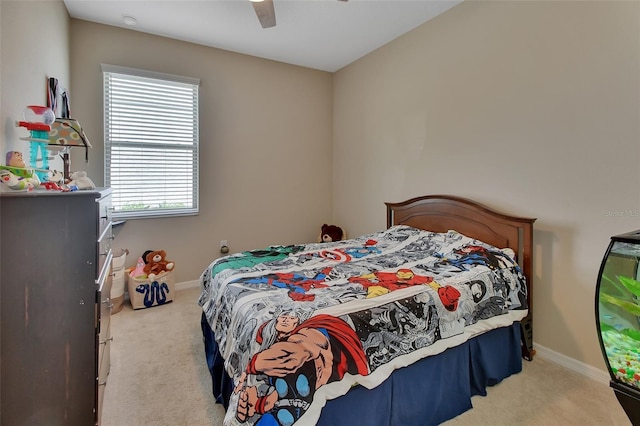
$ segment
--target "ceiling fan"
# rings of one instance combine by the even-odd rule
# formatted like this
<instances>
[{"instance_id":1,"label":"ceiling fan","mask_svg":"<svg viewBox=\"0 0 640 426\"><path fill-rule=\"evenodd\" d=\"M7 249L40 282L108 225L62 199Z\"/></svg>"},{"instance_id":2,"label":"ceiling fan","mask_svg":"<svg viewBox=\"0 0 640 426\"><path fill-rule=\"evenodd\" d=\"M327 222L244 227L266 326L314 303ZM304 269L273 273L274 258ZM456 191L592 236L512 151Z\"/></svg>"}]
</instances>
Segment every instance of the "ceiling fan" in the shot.
<instances>
[{"instance_id":1,"label":"ceiling fan","mask_svg":"<svg viewBox=\"0 0 640 426\"><path fill-rule=\"evenodd\" d=\"M267 28L274 27L276 24L275 12L274 7L273 0L250 0L252 4L258 18L263 28ZM338 0L345 2L349 0Z\"/></svg>"}]
</instances>

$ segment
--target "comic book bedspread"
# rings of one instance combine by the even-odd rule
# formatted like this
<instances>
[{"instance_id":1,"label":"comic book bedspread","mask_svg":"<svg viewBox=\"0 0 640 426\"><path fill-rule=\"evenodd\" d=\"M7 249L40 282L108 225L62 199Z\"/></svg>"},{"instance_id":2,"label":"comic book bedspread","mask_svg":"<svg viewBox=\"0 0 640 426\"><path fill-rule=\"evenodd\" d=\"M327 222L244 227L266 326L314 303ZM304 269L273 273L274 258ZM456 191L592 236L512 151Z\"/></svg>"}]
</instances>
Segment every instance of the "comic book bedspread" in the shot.
<instances>
[{"instance_id":1,"label":"comic book bedspread","mask_svg":"<svg viewBox=\"0 0 640 426\"><path fill-rule=\"evenodd\" d=\"M380 232L341 242L269 247L264 250L249 251L217 259L201 275L202 292L199 302L214 333L227 370L235 385L224 425L292 425L305 416L299 424L315 423L325 401L343 394L356 383L372 388L386 379L393 370L467 340L474 334L521 319L527 314L525 278L507 250L501 250L453 231L433 233L401 225Z\"/></svg>"}]
</instances>

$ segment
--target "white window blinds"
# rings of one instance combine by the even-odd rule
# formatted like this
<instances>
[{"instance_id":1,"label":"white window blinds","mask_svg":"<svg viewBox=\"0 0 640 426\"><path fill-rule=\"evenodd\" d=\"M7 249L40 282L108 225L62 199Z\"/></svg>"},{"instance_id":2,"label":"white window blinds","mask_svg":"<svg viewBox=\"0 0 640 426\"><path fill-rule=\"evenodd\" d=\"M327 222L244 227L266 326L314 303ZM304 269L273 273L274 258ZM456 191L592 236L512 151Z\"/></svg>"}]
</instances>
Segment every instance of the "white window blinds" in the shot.
<instances>
[{"instance_id":1,"label":"white window blinds","mask_svg":"<svg viewBox=\"0 0 640 426\"><path fill-rule=\"evenodd\" d=\"M113 189L114 218L122 219L161 216L190 215L198 213L198 153L199 139L198 116L198 92L199 80L103 64L105 151L105 184Z\"/></svg>"}]
</instances>

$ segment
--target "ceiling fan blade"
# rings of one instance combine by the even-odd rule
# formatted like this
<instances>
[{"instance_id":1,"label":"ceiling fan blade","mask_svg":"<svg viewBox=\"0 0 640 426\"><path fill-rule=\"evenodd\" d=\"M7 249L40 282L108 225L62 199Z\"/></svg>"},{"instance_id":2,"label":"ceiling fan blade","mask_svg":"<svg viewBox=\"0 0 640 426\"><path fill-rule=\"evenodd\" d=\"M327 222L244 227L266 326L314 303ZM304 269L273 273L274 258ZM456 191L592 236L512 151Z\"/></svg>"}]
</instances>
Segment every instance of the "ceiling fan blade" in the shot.
<instances>
[{"instance_id":1,"label":"ceiling fan blade","mask_svg":"<svg viewBox=\"0 0 640 426\"><path fill-rule=\"evenodd\" d=\"M275 27L276 21L273 0L264 0L260 2L252 2L253 7L260 22L263 28Z\"/></svg>"}]
</instances>

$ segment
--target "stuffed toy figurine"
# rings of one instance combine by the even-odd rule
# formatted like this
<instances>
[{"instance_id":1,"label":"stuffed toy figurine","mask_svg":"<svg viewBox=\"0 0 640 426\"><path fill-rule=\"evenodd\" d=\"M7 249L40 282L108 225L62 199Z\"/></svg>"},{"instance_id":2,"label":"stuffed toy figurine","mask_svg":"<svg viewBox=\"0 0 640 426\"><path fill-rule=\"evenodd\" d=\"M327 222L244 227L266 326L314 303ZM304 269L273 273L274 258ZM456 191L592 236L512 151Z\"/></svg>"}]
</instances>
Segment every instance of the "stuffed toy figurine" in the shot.
<instances>
[{"instance_id":1,"label":"stuffed toy figurine","mask_svg":"<svg viewBox=\"0 0 640 426\"><path fill-rule=\"evenodd\" d=\"M142 257L138 257L135 268L133 268L129 274L130 277L139 278L146 278L145 272L144 271L145 263Z\"/></svg>"},{"instance_id":2,"label":"stuffed toy figurine","mask_svg":"<svg viewBox=\"0 0 640 426\"><path fill-rule=\"evenodd\" d=\"M333 242L342 240L346 238L346 234L343 229L335 225L322 224L321 230L319 238L319 242Z\"/></svg>"},{"instance_id":3,"label":"stuffed toy figurine","mask_svg":"<svg viewBox=\"0 0 640 426\"><path fill-rule=\"evenodd\" d=\"M40 180L34 170L26 167L22 153L18 151L9 151L6 155L6 165L0 165L0 182L1 182L12 190L27 191L31 190L41 184Z\"/></svg>"},{"instance_id":4,"label":"stuffed toy figurine","mask_svg":"<svg viewBox=\"0 0 640 426\"><path fill-rule=\"evenodd\" d=\"M24 168L26 167L26 165L23 158L23 154L21 152L17 151L9 151L6 155L6 165L11 167Z\"/></svg>"},{"instance_id":5,"label":"stuffed toy figurine","mask_svg":"<svg viewBox=\"0 0 640 426\"><path fill-rule=\"evenodd\" d=\"M72 190L76 190L95 189L96 187L92 180L88 177L86 171L77 171L70 174L70 180L66 185Z\"/></svg>"},{"instance_id":6,"label":"stuffed toy figurine","mask_svg":"<svg viewBox=\"0 0 640 426\"><path fill-rule=\"evenodd\" d=\"M30 179L22 178L15 175L7 170L0 170L0 182L1 182L8 187L13 190L27 191L32 190L35 186Z\"/></svg>"},{"instance_id":7,"label":"stuffed toy figurine","mask_svg":"<svg viewBox=\"0 0 640 426\"><path fill-rule=\"evenodd\" d=\"M145 259L146 263L144 266L144 272L148 277L152 279L157 276L166 271L170 271L174 269L174 262L166 260L166 253L163 249L158 251L145 252Z\"/></svg>"}]
</instances>

